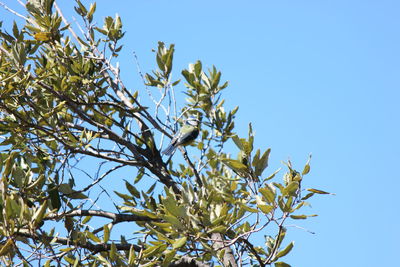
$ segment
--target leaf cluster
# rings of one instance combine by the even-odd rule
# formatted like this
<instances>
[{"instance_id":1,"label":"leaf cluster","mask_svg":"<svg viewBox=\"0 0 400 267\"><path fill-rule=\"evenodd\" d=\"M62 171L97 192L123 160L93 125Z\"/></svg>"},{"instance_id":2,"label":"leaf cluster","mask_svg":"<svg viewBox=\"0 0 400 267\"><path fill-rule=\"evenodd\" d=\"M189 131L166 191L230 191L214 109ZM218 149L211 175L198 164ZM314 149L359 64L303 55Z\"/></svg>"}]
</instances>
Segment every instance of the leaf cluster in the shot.
<instances>
[{"instance_id":1,"label":"leaf cluster","mask_svg":"<svg viewBox=\"0 0 400 267\"><path fill-rule=\"evenodd\" d=\"M235 118L239 107L227 110L223 93L229 83L222 81L222 73L214 66L208 69L199 60L180 71L177 79L173 77L174 46L159 42L155 54L155 70L141 76L143 85L154 105L145 107L140 99L143 92L130 90L122 81L119 67L114 62L122 50L123 24L119 16L105 18L102 28L95 26L96 2L87 6L78 0L74 9L81 20L83 33L78 35L70 24L62 25L65 19L53 0L33 0L26 4L27 18L22 28L13 23L11 33L0 27L0 211L0 260L7 265L19 264L28 265L32 260L43 266L59 265L156 266L171 266L187 260L208 266L215 264L230 266L249 264L259 266L290 266L280 260L292 250L294 243L285 241L287 220L299 220L317 216L303 211L309 204L305 201L317 194L330 194L318 189L302 189L303 178L310 172L309 159L301 172L297 171L289 160L286 164L287 170L281 180L276 179L279 170L266 174L271 150L254 148L254 133L250 123L247 138L240 138L235 131ZM185 119L193 114L201 119L200 136L190 149L181 147L173 157L163 157L160 151L164 140L172 138ZM125 222L131 230L118 237L113 226ZM187 103L178 103L174 88L179 86L184 92ZM127 168L134 178L121 177L118 170ZM99 207L98 203L110 198L114 205ZM124 180L124 188L115 186L112 179ZM228 142L235 143L234 151L229 150ZM262 234L265 240L253 242L253 238L259 240ZM155 92L160 92L160 97L155 97Z\"/></svg>"}]
</instances>

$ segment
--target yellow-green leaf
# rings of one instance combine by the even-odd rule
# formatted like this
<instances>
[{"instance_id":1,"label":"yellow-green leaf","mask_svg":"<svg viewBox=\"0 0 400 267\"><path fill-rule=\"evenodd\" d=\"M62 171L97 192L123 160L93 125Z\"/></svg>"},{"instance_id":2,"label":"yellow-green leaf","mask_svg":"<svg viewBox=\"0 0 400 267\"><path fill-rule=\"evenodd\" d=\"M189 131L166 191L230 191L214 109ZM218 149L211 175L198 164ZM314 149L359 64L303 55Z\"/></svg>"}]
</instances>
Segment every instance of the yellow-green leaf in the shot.
<instances>
[{"instance_id":1,"label":"yellow-green leaf","mask_svg":"<svg viewBox=\"0 0 400 267\"><path fill-rule=\"evenodd\" d=\"M125 179L125 185L128 190L131 194L133 196L137 198L140 198L140 192L132 185L127 181Z\"/></svg>"},{"instance_id":2,"label":"yellow-green leaf","mask_svg":"<svg viewBox=\"0 0 400 267\"><path fill-rule=\"evenodd\" d=\"M116 257L116 254L117 250L116 246L114 242L112 242L111 244L110 253L109 251L110 258L113 262L114 261Z\"/></svg>"},{"instance_id":3,"label":"yellow-green leaf","mask_svg":"<svg viewBox=\"0 0 400 267\"><path fill-rule=\"evenodd\" d=\"M91 239L93 241L97 243L101 243L101 241L96 235L89 231L86 232L87 237Z\"/></svg>"},{"instance_id":4,"label":"yellow-green leaf","mask_svg":"<svg viewBox=\"0 0 400 267\"><path fill-rule=\"evenodd\" d=\"M242 204L241 207L242 208L247 211L249 212L256 213L258 212L258 210L254 208L248 206L244 204Z\"/></svg>"},{"instance_id":5,"label":"yellow-green leaf","mask_svg":"<svg viewBox=\"0 0 400 267\"><path fill-rule=\"evenodd\" d=\"M288 195L292 196L296 196L295 195L299 187L299 182L295 181L293 181L289 183L282 191L282 195L284 196Z\"/></svg>"},{"instance_id":6,"label":"yellow-green leaf","mask_svg":"<svg viewBox=\"0 0 400 267\"><path fill-rule=\"evenodd\" d=\"M164 258L162 267L163 266L169 266L168 264L172 261L177 252L175 248L174 250L166 251L165 257Z\"/></svg>"},{"instance_id":7,"label":"yellow-green leaf","mask_svg":"<svg viewBox=\"0 0 400 267\"><path fill-rule=\"evenodd\" d=\"M0 244L0 256L3 256L10 252L13 246L14 246L14 242L10 237L5 244L1 246Z\"/></svg>"},{"instance_id":8,"label":"yellow-green leaf","mask_svg":"<svg viewBox=\"0 0 400 267\"><path fill-rule=\"evenodd\" d=\"M91 220L92 216L87 216L82 220L82 224L86 224L87 223Z\"/></svg>"},{"instance_id":9,"label":"yellow-green leaf","mask_svg":"<svg viewBox=\"0 0 400 267\"><path fill-rule=\"evenodd\" d=\"M133 265L136 258L135 249L134 251L134 247L132 244L129 251L129 256L128 261L129 265Z\"/></svg>"},{"instance_id":10,"label":"yellow-green leaf","mask_svg":"<svg viewBox=\"0 0 400 267\"><path fill-rule=\"evenodd\" d=\"M310 169L310 164L309 164L311 159L311 155L310 155L308 160L307 161L306 165L305 165L303 170L302 175L305 175L309 173Z\"/></svg>"},{"instance_id":11,"label":"yellow-green leaf","mask_svg":"<svg viewBox=\"0 0 400 267\"><path fill-rule=\"evenodd\" d=\"M307 163L304 167L303 172L302 170L302 175L305 175L309 173L310 169L310 165L308 164Z\"/></svg>"},{"instance_id":12,"label":"yellow-green leaf","mask_svg":"<svg viewBox=\"0 0 400 267\"><path fill-rule=\"evenodd\" d=\"M210 233L225 233L227 228L226 226L220 225L218 226L217 226L213 228L208 232Z\"/></svg>"},{"instance_id":13,"label":"yellow-green leaf","mask_svg":"<svg viewBox=\"0 0 400 267\"><path fill-rule=\"evenodd\" d=\"M335 195L335 194L320 190L311 188L310 188L308 189L307 190L307 191L318 194L326 194Z\"/></svg>"},{"instance_id":14,"label":"yellow-green leaf","mask_svg":"<svg viewBox=\"0 0 400 267\"><path fill-rule=\"evenodd\" d=\"M239 172L243 172L248 170L247 166L240 162L241 161L230 159L222 159L222 162L226 165L233 170Z\"/></svg>"},{"instance_id":15,"label":"yellow-green leaf","mask_svg":"<svg viewBox=\"0 0 400 267\"><path fill-rule=\"evenodd\" d=\"M48 206L48 200L45 200L38 210L35 213L32 218L33 218L34 224L36 226L43 220L45 213L46 210Z\"/></svg>"},{"instance_id":16,"label":"yellow-green leaf","mask_svg":"<svg viewBox=\"0 0 400 267\"><path fill-rule=\"evenodd\" d=\"M293 219L307 219L307 216L305 215L291 215L289 216Z\"/></svg>"},{"instance_id":17,"label":"yellow-green leaf","mask_svg":"<svg viewBox=\"0 0 400 267\"><path fill-rule=\"evenodd\" d=\"M276 259L277 259L286 255L290 252L294 245L294 241L292 241L287 247L282 250L276 255Z\"/></svg>"},{"instance_id":18,"label":"yellow-green leaf","mask_svg":"<svg viewBox=\"0 0 400 267\"><path fill-rule=\"evenodd\" d=\"M275 267L292 267L290 265L284 262L275 262Z\"/></svg>"},{"instance_id":19,"label":"yellow-green leaf","mask_svg":"<svg viewBox=\"0 0 400 267\"><path fill-rule=\"evenodd\" d=\"M110 227L109 229L108 225L104 225L103 228L104 233L103 238L104 243L107 243L109 241L110 233Z\"/></svg>"},{"instance_id":20,"label":"yellow-green leaf","mask_svg":"<svg viewBox=\"0 0 400 267\"><path fill-rule=\"evenodd\" d=\"M187 241L187 237L182 237L182 238L175 240L175 241L172 247L174 248L172 249L177 249L185 245Z\"/></svg>"},{"instance_id":21,"label":"yellow-green leaf","mask_svg":"<svg viewBox=\"0 0 400 267\"><path fill-rule=\"evenodd\" d=\"M273 206L269 205L257 205L257 206L264 214L268 214L273 210Z\"/></svg>"},{"instance_id":22,"label":"yellow-green leaf","mask_svg":"<svg viewBox=\"0 0 400 267\"><path fill-rule=\"evenodd\" d=\"M270 147L269 149L266 150L258 161L255 167L255 174L256 176L260 176L265 169L266 169L268 165L268 161L269 155L271 151Z\"/></svg>"},{"instance_id":23,"label":"yellow-green leaf","mask_svg":"<svg viewBox=\"0 0 400 267\"><path fill-rule=\"evenodd\" d=\"M275 199L276 191L275 193L275 188L271 185L268 184L264 187L259 189L259 191L263 196L266 200L267 202L271 204L274 203Z\"/></svg>"},{"instance_id":24,"label":"yellow-green leaf","mask_svg":"<svg viewBox=\"0 0 400 267\"><path fill-rule=\"evenodd\" d=\"M45 42L50 40L51 38L51 32L39 32L35 34L34 35L35 40L39 41L43 41Z\"/></svg>"}]
</instances>

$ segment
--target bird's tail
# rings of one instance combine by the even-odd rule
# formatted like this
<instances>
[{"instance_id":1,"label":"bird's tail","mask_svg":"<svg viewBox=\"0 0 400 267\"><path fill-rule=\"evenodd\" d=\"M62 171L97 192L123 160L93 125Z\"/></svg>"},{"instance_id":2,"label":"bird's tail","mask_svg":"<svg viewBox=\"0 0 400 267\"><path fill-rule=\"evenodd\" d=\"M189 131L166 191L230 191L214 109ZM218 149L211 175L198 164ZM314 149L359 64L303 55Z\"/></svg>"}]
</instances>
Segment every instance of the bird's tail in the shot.
<instances>
[{"instance_id":1,"label":"bird's tail","mask_svg":"<svg viewBox=\"0 0 400 267\"><path fill-rule=\"evenodd\" d=\"M166 149L162 151L162 154L168 155L172 155L176 148L173 144L170 144Z\"/></svg>"}]
</instances>

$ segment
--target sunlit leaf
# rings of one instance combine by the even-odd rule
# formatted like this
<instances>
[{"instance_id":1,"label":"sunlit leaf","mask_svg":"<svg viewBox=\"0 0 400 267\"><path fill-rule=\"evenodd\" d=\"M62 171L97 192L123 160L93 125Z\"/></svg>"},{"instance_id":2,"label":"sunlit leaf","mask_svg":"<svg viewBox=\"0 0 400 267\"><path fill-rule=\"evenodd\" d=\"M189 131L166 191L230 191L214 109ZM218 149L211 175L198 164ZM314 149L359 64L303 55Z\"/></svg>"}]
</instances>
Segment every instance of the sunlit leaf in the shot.
<instances>
[{"instance_id":1,"label":"sunlit leaf","mask_svg":"<svg viewBox=\"0 0 400 267\"><path fill-rule=\"evenodd\" d=\"M111 245L109 255L110 255L110 259L114 261L116 257L117 250L116 246L114 242L112 242Z\"/></svg>"},{"instance_id":2,"label":"sunlit leaf","mask_svg":"<svg viewBox=\"0 0 400 267\"><path fill-rule=\"evenodd\" d=\"M103 239L104 243L107 243L109 241L110 235L110 227L109 229L108 225L104 225L103 228Z\"/></svg>"},{"instance_id":3,"label":"sunlit leaf","mask_svg":"<svg viewBox=\"0 0 400 267\"><path fill-rule=\"evenodd\" d=\"M6 241L4 245L0 245L0 256L3 256L9 253L12 249L14 245L14 240L13 242L12 238L8 238L7 243Z\"/></svg>"},{"instance_id":4,"label":"sunlit leaf","mask_svg":"<svg viewBox=\"0 0 400 267\"><path fill-rule=\"evenodd\" d=\"M182 238L175 240L175 242L173 244L173 249L177 249L185 245L187 240L187 237L182 237Z\"/></svg>"},{"instance_id":5,"label":"sunlit leaf","mask_svg":"<svg viewBox=\"0 0 400 267\"><path fill-rule=\"evenodd\" d=\"M277 259L286 255L291 251L294 245L294 242L292 242L288 244L289 245L282 250L277 253L276 258Z\"/></svg>"},{"instance_id":6,"label":"sunlit leaf","mask_svg":"<svg viewBox=\"0 0 400 267\"><path fill-rule=\"evenodd\" d=\"M175 249L173 250L167 251L165 255L165 257L163 261L163 266L167 266L173 259L176 254L177 250Z\"/></svg>"},{"instance_id":7,"label":"sunlit leaf","mask_svg":"<svg viewBox=\"0 0 400 267\"><path fill-rule=\"evenodd\" d=\"M35 34L34 33L34 38L38 41L43 41L45 42L50 40L52 35L51 32L39 32Z\"/></svg>"},{"instance_id":8,"label":"sunlit leaf","mask_svg":"<svg viewBox=\"0 0 400 267\"><path fill-rule=\"evenodd\" d=\"M270 204L274 203L276 194L275 190L272 185L268 185L268 184L264 187L259 189L259 191L264 197L269 204Z\"/></svg>"},{"instance_id":9,"label":"sunlit leaf","mask_svg":"<svg viewBox=\"0 0 400 267\"><path fill-rule=\"evenodd\" d=\"M306 166L305 164L304 168L302 172L302 175L305 175L309 173L310 169L310 163L309 165L312 156L310 155L308 160L307 161Z\"/></svg>"},{"instance_id":10,"label":"sunlit leaf","mask_svg":"<svg viewBox=\"0 0 400 267\"><path fill-rule=\"evenodd\" d=\"M43 220L46 210L48 206L48 200L45 200L40 207L35 213L32 218L32 219L34 222L35 226L36 226Z\"/></svg>"},{"instance_id":11,"label":"sunlit leaf","mask_svg":"<svg viewBox=\"0 0 400 267\"><path fill-rule=\"evenodd\" d=\"M318 194L325 194L336 195L333 193L331 193L324 191L316 189L309 188L308 190L307 188L307 191Z\"/></svg>"},{"instance_id":12,"label":"sunlit leaf","mask_svg":"<svg viewBox=\"0 0 400 267\"><path fill-rule=\"evenodd\" d=\"M299 182L295 181L291 182L282 190L282 195L287 196L287 195L294 196L295 196L297 191L299 187Z\"/></svg>"},{"instance_id":13,"label":"sunlit leaf","mask_svg":"<svg viewBox=\"0 0 400 267\"><path fill-rule=\"evenodd\" d=\"M275 267L290 267L292 266L284 262L276 262L274 263Z\"/></svg>"}]
</instances>

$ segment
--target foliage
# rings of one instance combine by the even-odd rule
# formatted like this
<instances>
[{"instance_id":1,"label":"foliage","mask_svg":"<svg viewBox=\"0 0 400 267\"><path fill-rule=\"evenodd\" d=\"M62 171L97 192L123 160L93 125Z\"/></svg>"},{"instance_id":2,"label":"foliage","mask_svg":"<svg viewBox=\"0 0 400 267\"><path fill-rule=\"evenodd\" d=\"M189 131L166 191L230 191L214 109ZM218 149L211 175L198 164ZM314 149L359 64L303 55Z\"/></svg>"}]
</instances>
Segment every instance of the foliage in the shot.
<instances>
[{"instance_id":1,"label":"foliage","mask_svg":"<svg viewBox=\"0 0 400 267\"><path fill-rule=\"evenodd\" d=\"M93 21L96 3L86 7L78 0L74 11L82 18L84 31L79 36L66 21L54 0L37 0L26 3L25 25L20 29L14 21L11 33L1 28L0 67L0 132L1 136L0 167L1 176L0 187L0 257L5 266L20 263L29 266L35 261L40 265L173 266L185 261L193 261L197 266L218 263L225 266L236 266L240 264L289 266L279 260L293 249L293 242L285 244L285 222L290 218L296 220L316 215L303 215L300 211L309 204L304 200L325 191L301 188L303 177L311 169L308 161L301 173L295 170L290 162L285 163L287 169L282 182L275 181L276 172L266 174L270 149L264 151L254 148L254 134L250 123L247 138L239 138L234 131L234 121L238 108L226 111L222 92L229 84L221 81L221 73L215 66L206 71L199 60L181 72L183 84L172 77L174 46L159 42L156 52L157 69L142 76L148 96L153 102L153 106L144 106L140 98L143 92L129 90L121 80L119 67L113 63L122 49L120 42L124 35L120 16L106 17L102 28L96 27ZM171 138L188 115L201 115L202 119L200 136L192 149L179 148L173 159L162 157L160 149L165 138ZM122 179L117 172L122 168L136 169L136 177L125 181L126 189L101 187L109 179ZM96 203L104 197L104 193L120 197L122 205L98 208ZM187 102L182 109L178 109L174 86L184 86ZM124 222L129 224L128 231L118 238L113 233L113 226ZM253 236L261 237L261 232L266 236L264 242L253 242ZM236 146L229 154L227 144L231 139ZM93 176L87 163L98 166Z\"/></svg>"}]
</instances>

